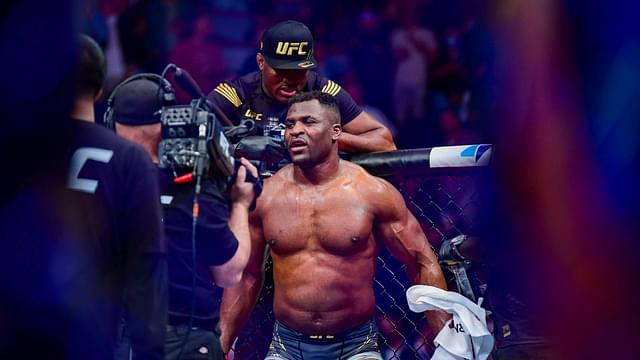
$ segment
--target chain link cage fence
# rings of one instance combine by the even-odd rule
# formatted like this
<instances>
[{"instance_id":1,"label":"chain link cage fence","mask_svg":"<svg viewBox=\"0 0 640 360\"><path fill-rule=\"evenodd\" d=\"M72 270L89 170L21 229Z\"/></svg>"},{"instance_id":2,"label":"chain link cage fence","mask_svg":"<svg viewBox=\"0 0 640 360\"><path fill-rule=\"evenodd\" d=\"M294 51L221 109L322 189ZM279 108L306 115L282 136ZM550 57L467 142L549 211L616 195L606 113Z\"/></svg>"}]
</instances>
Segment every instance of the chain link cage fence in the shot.
<instances>
[{"instance_id":1,"label":"chain link cage fence","mask_svg":"<svg viewBox=\"0 0 640 360\"><path fill-rule=\"evenodd\" d=\"M478 169L469 170L456 168L429 174L418 174L411 176L384 176L400 190L409 209L417 219L434 249L439 249L443 241L461 234L471 234L476 226L484 204L480 187L486 170ZM404 265L392 257L389 251L383 247L379 254L376 272L373 285L376 296L376 319L380 332L379 343L384 359L394 360L415 359L429 359L435 349L428 339L433 339L426 321L422 315L414 313L408 309L405 293L411 284L405 272ZM249 320L232 348L229 359L242 360L264 359L270 343L274 320L272 311L274 286L270 258L266 265L264 285L255 308ZM455 280L450 272L443 268L449 289L455 291Z\"/></svg>"}]
</instances>

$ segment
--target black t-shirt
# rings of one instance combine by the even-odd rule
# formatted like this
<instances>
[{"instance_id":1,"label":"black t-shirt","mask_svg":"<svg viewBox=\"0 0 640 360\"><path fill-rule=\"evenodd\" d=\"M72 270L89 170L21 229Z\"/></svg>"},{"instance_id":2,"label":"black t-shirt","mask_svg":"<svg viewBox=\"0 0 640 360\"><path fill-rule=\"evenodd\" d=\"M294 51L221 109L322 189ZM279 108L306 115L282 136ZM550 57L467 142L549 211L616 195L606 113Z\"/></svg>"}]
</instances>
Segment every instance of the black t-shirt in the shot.
<instances>
[{"instance_id":1,"label":"black t-shirt","mask_svg":"<svg viewBox=\"0 0 640 360\"><path fill-rule=\"evenodd\" d=\"M78 129L73 147L74 151L71 159L67 186L77 199L88 208L92 208L93 212L76 215L84 218L84 224L104 243L113 243L115 238L119 240L118 246L123 246L129 255L151 253L166 254L166 247L160 222L162 212L157 204L159 190L156 175L156 167L145 150L138 145L121 138L103 127L88 122L78 121Z\"/></svg>"},{"instance_id":2,"label":"black t-shirt","mask_svg":"<svg viewBox=\"0 0 640 360\"><path fill-rule=\"evenodd\" d=\"M139 358L162 358L167 305L165 245L161 227L160 207L157 201L159 194L154 165L145 151L140 147L95 124L72 119L74 133L64 165L57 171L36 177L0 211L0 253L4 270L0 277L0 297L16 305L12 316L35 338L46 344L62 342L66 358L109 358L116 338L116 324L124 308L126 317L132 324L132 344ZM8 329L16 334L20 329Z\"/></svg>"},{"instance_id":3,"label":"black t-shirt","mask_svg":"<svg viewBox=\"0 0 640 360\"><path fill-rule=\"evenodd\" d=\"M175 184L169 171L159 170L161 189L161 201L164 211L164 226L169 248L168 262L169 266L169 321L174 324L183 324L188 322L191 311L192 296L195 296L194 325L212 330L219 320L220 289L214 285L209 266L222 265L232 258L238 247L238 242L228 225L228 217L229 213L228 200L216 184L204 177L201 184L201 192L198 198L199 206L199 216L196 229L196 281L195 294L192 291L193 276L194 272L192 258L192 212L195 184Z\"/></svg>"},{"instance_id":4,"label":"black t-shirt","mask_svg":"<svg viewBox=\"0 0 640 360\"><path fill-rule=\"evenodd\" d=\"M222 109L225 114L234 124L238 124L240 120L248 118L255 120L257 126L261 129L264 122L269 117L277 117L283 123L289 105L281 103L270 97L265 93L261 85L262 74L257 71L218 85L208 94L208 99ZM332 95L336 98L340 111L342 125L347 124L363 111L355 102L349 94L336 83L312 71L308 72L308 79L303 91L309 91L318 90ZM260 129L259 134L263 134Z\"/></svg>"}]
</instances>

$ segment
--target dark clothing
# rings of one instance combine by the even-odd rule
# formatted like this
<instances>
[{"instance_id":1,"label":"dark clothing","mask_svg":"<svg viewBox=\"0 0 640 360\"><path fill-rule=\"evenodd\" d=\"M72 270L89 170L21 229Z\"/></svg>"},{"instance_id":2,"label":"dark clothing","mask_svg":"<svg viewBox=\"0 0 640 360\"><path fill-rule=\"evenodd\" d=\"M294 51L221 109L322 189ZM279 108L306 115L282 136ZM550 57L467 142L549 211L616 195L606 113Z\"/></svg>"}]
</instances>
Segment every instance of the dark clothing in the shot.
<instances>
[{"instance_id":1,"label":"dark clothing","mask_svg":"<svg viewBox=\"0 0 640 360\"><path fill-rule=\"evenodd\" d=\"M238 247L238 242L228 225L229 209L227 197L215 182L207 178L202 178L201 191L198 198L199 214L195 234L195 244L192 239L193 207L195 183L175 184L171 172L161 168L158 172L161 188L160 200L163 207L163 218L165 233L168 243L169 289L169 325L166 330L165 359L176 359L184 343L184 348L180 359L223 359L217 328L219 317L219 304L221 297L221 289L215 286L209 267L224 264L233 257ZM195 269L193 265L193 248L194 244L196 253ZM191 332L187 331L191 321L192 327ZM195 275L195 288L193 283Z\"/></svg>"},{"instance_id":2,"label":"dark clothing","mask_svg":"<svg viewBox=\"0 0 640 360\"><path fill-rule=\"evenodd\" d=\"M273 337L266 360L276 359L299 360L305 359L310 360L347 360L359 354L367 353L368 358L381 358L378 343L377 325L371 320L365 323L338 334L330 335L305 335L277 321L274 323Z\"/></svg>"},{"instance_id":3,"label":"dark clothing","mask_svg":"<svg viewBox=\"0 0 640 360\"><path fill-rule=\"evenodd\" d=\"M165 360L183 360L194 359L223 360L224 358L220 343L219 336L216 332L196 327L193 327L189 333L188 329L188 325L169 325L166 330L165 351ZM131 360L130 343L130 337L123 323L120 341L115 359L127 360ZM183 346L184 342L184 347L180 356L180 350ZM188 340L184 340L188 333Z\"/></svg>"},{"instance_id":4,"label":"dark clothing","mask_svg":"<svg viewBox=\"0 0 640 360\"><path fill-rule=\"evenodd\" d=\"M549 345L541 344L524 344L520 345L514 345L503 348L497 349L493 354L495 360L550 360L555 358Z\"/></svg>"},{"instance_id":5,"label":"dark clothing","mask_svg":"<svg viewBox=\"0 0 640 360\"><path fill-rule=\"evenodd\" d=\"M489 290L489 298L493 314L492 315L495 325L494 335L496 340L497 347L500 348L517 345L530 344L545 344L547 341L542 333L539 312L527 301L529 298L521 295L517 297L517 292L512 289L508 289L499 287L501 284L495 281L496 288Z\"/></svg>"},{"instance_id":6,"label":"dark clothing","mask_svg":"<svg viewBox=\"0 0 640 360\"><path fill-rule=\"evenodd\" d=\"M191 320L192 329L186 342L181 359L217 359L223 355L219 343L219 334L217 328L219 320L219 305L221 297L221 289L215 286L209 267L224 264L234 256L239 244L228 225L229 209L227 197L215 182L206 177L202 179L201 190L198 198L199 214L195 233L196 265L193 269L192 238L194 183L177 184L173 182L173 173L168 169L155 169L160 185L160 201L162 205L164 231L168 246L168 286L169 300L168 311L169 315L165 346L165 359L176 359L179 352ZM126 349L128 345L128 329L119 347ZM201 353L203 345L207 349L205 354ZM193 283L195 273L195 289ZM191 316L193 304L193 318Z\"/></svg>"},{"instance_id":7,"label":"dark clothing","mask_svg":"<svg viewBox=\"0 0 640 360\"><path fill-rule=\"evenodd\" d=\"M220 107L225 114L234 124L238 124L242 119L250 118L256 120L256 124L259 128L258 135L262 135L262 127L268 117L277 117L283 123L288 108L287 104L280 103L266 94L262 87L262 77L261 72L257 71L218 85L207 97L210 101ZM321 76L313 71L308 71L308 79L303 91L319 90L332 95L336 97L340 111L342 125L346 125L363 111L355 102L347 92L334 82Z\"/></svg>"},{"instance_id":8,"label":"dark clothing","mask_svg":"<svg viewBox=\"0 0 640 360\"><path fill-rule=\"evenodd\" d=\"M544 322L548 305L543 295L529 288L529 283L521 280L526 278L526 268L532 268L533 264L528 264L521 260L517 261L521 255L512 245L502 245L501 237L493 237L488 244L484 244L489 257L486 277L487 279L487 290L486 294L487 304L492 313L491 317L494 322L494 335L497 349L515 345L534 344L544 344L548 342Z\"/></svg>"},{"instance_id":9,"label":"dark clothing","mask_svg":"<svg viewBox=\"0 0 640 360\"><path fill-rule=\"evenodd\" d=\"M0 327L0 338L12 343L12 335L21 340L21 333L31 335L30 346L36 344L39 349L57 348L46 354L47 358L86 359L110 359L113 355L113 346L116 339L116 324L122 313L129 323L137 359L160 359L163 355L167 305L165 244L160 225L160 208L157 201L159 194L154 167L147 153L140 147L95 124L73 120L73 139L68 149L68 174L54 174L44 182L34 178L0 213L0 250L3 266L12 272L0 274L0 298L16 305ZM1 328L8 324L13 324L10 335Z\"/></svg>"},{"instance_id":10,"label":"dark clothing","mask_svg":"<svg viewBox=\"0 0 640 360\"><path fill-rule=\"evenodd\" d=\"M238 242L228 225L229 208L228 200L215 183L205 177L202 181L199 199L199 216L196 229L196 268L193 270L192 245L192 212L194 192L194 183L174 184L170 172L160 169L161 198L164 212L164 226L169 248L168 256L169 274L169 323L173 325L188 324L194 295L195 303L193 325L212 331L218 323L219 313L220 289L214 285L209 266L222 265L232 258L238 247ZM195 294L192 287L194 270L196 275Z\"/></svg>"},{"instance_id":11,"label":"dark clothing","mask_svg":"<svg viewBox=\"0 0 640 360\"><path fill-rule=\"evenodd\" d=\"M185 360L194 359L219 360L225 359L220 344L219 336L212 331L199 328L192 328L189 333L189 337L184 346L183 352L179 359L178 356L188 329L188 325L181 325L177 326L169 326L167 330L165 350L166 352L165 360Z\"/></svg>"}]
</instances>

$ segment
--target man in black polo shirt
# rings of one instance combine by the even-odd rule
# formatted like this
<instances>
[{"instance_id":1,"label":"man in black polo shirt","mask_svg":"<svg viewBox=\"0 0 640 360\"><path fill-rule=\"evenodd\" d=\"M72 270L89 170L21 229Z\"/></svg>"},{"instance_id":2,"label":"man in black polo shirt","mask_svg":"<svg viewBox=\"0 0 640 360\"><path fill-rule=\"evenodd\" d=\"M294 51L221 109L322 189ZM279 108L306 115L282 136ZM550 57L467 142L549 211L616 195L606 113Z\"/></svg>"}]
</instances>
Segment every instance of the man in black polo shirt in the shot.
<instances>
[{"instance_id":1,"label":"man in black polo shirt","mask_svg":"<svg viewBox=\"0 0 640 360\"><path fill-rule=\"evenodd\" d=\"M338 103L344 131L339 143L339 150L347 152L363 152L395 150L392 135L386 128L362 110L341 86L311 70L318 66L313 54L313 38L311 32L303 23L289 20L279 23L265 31L262 37L260 49L256 56L259 71L253 72L230 81L221 83L208 95L208 99L220 108L229 119L236 124L242 119L249 118L254 119L261 135L263 126L271 116L283 123L288 107L288 99L298 93L317 90L327 93L335 97ZM236 150L236 155L246 156L257 160L263 160L260 155L272 157L277 152L284 157L286 153L276 142L260 136L252 136L241 140Z\"/></svg>"},{"instance_id":2,"label":"man in black polo shirt","mask_svg":"<svg viewBox=\"0 0 640 360\"><path fill-rule=\"evenodd\" d=\"M253 183L245 182L245 175L248 170L257 178L257 169L246 160L241 159L242 165L238 171L236 182L230 192L230 200L217 181L204 177L199 198L199 216L196 231L196 267L192 267L192 212L195 183L178 184L173 181L175 176L170 170L158 169L161 188L161 201L164 212L163 223L169 247L168 255L169 271L169 324L166 341L166 359L177 359L180 353L186 358L224 359L220 346L218 325L219 315L220 287L229 287L239 282L249 257L250 245L248 222L248 210L254 197ZM166 97L161 93L169 87L159 88L158 81L165 81L151 74L146 78L140 78L123 84L113 96L113 114L117 134L140 144L149 152L154 162L158 163L158 145L161 139L160 110ZM195 289L192 283L195 273L196 279Z\"/></svg>"},{"instance_id":3,"label":"man in black polo shirt","mask_svg":"<svg viewBox=\"0 0 640 360\"><path fill-rule=\"evenodd\" d=\"M130 326L132 345L136 359L162 359L167 305L165 244L160 222L159 194L154 167L145 151L135 144L120 138L94 122L94 100L99 96L105 74L105 60L99 46L89 38L84 36L79 39L79 54L74 71L76 94L69 121L72 133L69 141L59 145L66 147L64 164L54 164L60 169L68 168L63 177L59 172L47 173L47 177L27 179L23 188L0 213L0 252L4 271L0 276L0 297L9 304L11 311L2 313L0 329L0 349L3 358L112 359L118 320L123 313Z\"/></svg>"}]
</instances>

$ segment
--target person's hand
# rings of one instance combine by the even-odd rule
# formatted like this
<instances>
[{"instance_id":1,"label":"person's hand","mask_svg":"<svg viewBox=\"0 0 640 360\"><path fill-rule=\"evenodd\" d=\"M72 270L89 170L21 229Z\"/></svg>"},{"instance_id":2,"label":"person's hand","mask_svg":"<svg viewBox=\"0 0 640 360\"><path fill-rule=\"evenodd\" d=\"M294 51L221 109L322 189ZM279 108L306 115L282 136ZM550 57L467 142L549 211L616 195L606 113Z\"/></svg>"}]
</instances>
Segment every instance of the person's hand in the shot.
<instances>
[{"instance_id":1,"label":"person's hand","mask_svg":"<svg viewBox=\"0 0 640 360\"><path fill-rule=\"evenodd\" d=\"M225 355L225 360L231 349L232 342L231 339L228 338L227 333L226 331L222 330L220 337L221 349Z\"/></svg>"},{"instance_id":2,"label":"person's hand","mask_svg":"<svg viewBox=\"0 0 640 360\"><path fill-rule=\"evenodd\" d=\"M244 157L251 160L259 160L277 163L278 162L287 156L287 152L282 141L277 140L266 136L247 136L235 145L234 156L237 157Z\"/></svg>"},{"instance_id":3,"label":"person's hand","mask_svg":"<svg viewBox=\"0 0 640 360\"><path fill-rule=\"evenodd\" d=\"M258 172L255 166L246 159L244 158L240 158L241 164L237 171L236 178L231 190L231 199L234 204L242 205L248 208L251 206L256 196L256 191L254 182L246 181L247 177L247 170L254 178L258 179Z\"/></svg>"}]
</instances>

